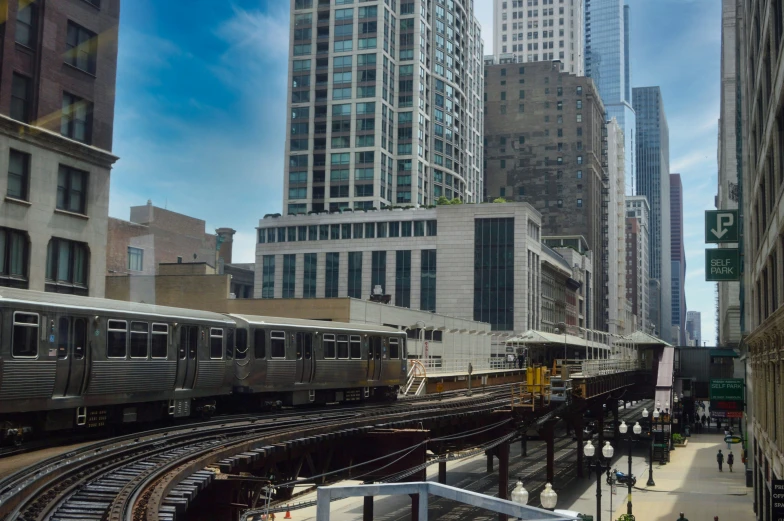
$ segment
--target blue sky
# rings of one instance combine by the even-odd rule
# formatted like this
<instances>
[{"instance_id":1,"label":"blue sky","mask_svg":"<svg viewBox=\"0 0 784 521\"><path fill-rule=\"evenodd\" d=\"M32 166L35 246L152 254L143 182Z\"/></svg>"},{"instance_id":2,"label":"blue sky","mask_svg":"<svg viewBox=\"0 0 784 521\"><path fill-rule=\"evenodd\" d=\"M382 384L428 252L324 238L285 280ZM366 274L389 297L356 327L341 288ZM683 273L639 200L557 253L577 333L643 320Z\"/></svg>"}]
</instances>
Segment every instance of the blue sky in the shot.
<instances>
[{"instance_id":1,"label":"blue sky","mask_svg":"<svg viewBox=\"0 0 784 521\"><path fill-rule=\"evenodd\" d=\"M115 123L114 152L121 157L112 175L110 215L127 220L130 206L152 200L154 204L207 220L208 231L225 225L238 230L235 240L235 261L253 262L254 230L263 214L281 211L284 144L288 32L288 0L191 0L185 10L180 2L135 0L122 3ZM710 343L715 341L714 285L704 282L703 211L712 208L717 176L716 153L719 95L721 3L716 0L630 0L632 21L632 86L661 86L670 129L671 171L682 173L685 195L685 237L687 261L687 307L703 312L702 337ZM492 52L492 1L478 0L476 13L484 29L486 52Z\"/></svg>"}]
</instances>

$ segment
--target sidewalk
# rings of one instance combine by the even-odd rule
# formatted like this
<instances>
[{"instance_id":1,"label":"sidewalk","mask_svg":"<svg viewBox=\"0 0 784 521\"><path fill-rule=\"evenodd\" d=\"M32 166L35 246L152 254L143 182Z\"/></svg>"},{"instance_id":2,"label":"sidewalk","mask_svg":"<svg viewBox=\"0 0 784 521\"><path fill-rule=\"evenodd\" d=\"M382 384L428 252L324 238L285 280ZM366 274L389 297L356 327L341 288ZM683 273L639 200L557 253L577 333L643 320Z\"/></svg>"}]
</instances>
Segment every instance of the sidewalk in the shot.
<instances>
[{"instance_id":1,"label":"sidewalk","mask_svg":"<svg viewBox=\"0 0 784 521\"><path fill-rule=\"evenodd\" d=\"M730 473L725 460L724 472L719 473L715 455L720 448L726 456L728 452L722 434L710 433L690 436L687 447L678 447L671 455L671 462L663 466L654 463L653 475L656 487L645 487L647 479L647 466L634 466L635 475L639 472L637 486L643 490L633 490L633 509L636 521L675 521L682 510L689 521L713 521L714 516L719 516L719 521L750 521L754 519L751 490L745 486L745 470L740 458L740 445L732 446L735 457L734 472ZM614 520L626 512L626 494L619 489L618 496L620 504L615 510Z\"/></svg>"}]
</instances>

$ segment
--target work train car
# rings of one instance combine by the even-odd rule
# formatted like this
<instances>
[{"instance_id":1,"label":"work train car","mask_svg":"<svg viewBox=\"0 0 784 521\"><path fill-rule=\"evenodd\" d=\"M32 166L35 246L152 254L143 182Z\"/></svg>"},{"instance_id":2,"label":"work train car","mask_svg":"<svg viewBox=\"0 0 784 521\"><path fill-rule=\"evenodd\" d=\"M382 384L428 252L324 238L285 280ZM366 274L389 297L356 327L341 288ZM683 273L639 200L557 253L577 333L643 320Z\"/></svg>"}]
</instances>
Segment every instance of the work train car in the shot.
<instances>
[{"instance_id":1,"label":"work train car","mask_svg":"<svg viewBox=\"0 0 784 521\"><path fill-rule=\"evenodd\" d=\"M394 399L406 375L406 333L384 326L240 315L230 315L237 323L239 336L248 340L246 353L238 347L236 365L236 393L260 394L264 400L279 400L288 405L360 400L364 398L381 399Z\"/></svg>"},{"instance_id":2,"label":"work train car","mask_svg":"<svg viewBox=\"0 0 784 521\"><path fill-rule=\"evenodd\" d=\"M338 401L394 398L406 377L405 334L395 329L377 326L238 315L230 316L207 312L95 298L4 288L0 289L0 438L18 442L30 433L212 414L218 405L250 404L255 408L281 403L292 405Z\"/></svg>"},{"instance_id":3,"label":"work train car","mask_svg":"<svg viewBox=\"0 0 784 521\"><path fill-rule=\"evenodd\" d=\"M216 396L229 395L233 387L234 320L214 313L94 298L3 288L0 292L0 424L6 437L19 438L34 430L54 430L85 426L95 427L110 423L127 423L153 420L168 416L185 417L195 412L210 413L214 411Z\"/></svg>"}]
</instances>

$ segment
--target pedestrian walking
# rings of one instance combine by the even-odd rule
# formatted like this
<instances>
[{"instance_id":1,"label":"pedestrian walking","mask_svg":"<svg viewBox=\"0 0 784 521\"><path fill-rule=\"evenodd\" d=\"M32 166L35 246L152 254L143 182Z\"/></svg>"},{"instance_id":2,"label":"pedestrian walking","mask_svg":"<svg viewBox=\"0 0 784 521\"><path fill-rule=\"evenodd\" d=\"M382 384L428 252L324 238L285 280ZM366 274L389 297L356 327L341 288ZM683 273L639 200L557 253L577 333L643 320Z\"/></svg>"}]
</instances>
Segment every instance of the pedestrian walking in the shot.
<instances>
[{"instance_id":1,"label":"pedestrian walking","mask_svg":"<svg viewBox=\"0 0 784 521\"><path fill-rule=\"evenodd\" d=\"M722 468L724 460L724 456L721 450L719 450L716 457L718 465L719 471L724 472Z\"/></svg>"},{"instance_id":2,"label":"pedestrian walking","mask_svg":"<svg viewBox=\"0 0 784 521\"><path fill-rule=\"evenodd\" d=\"M727 457L727 462L729 469L730 472L732 472L732 468L734 463L734 456L732 452L730 452Z\"/></svg>"},{"instance_id":3,"label":"pedestrian walking","mask_svg":"<svg viewBox=\"0 0 784 521\"><path fill-rule=\"evenodd\" d=\"M518 367L519 369L523 369L524 363L524 358L523 352L519 353L517 358L518 362Z\"/></svg>"},{"instance_id":4,"label":"pedestrian walking","mask_svg":"<svg viewBox=\"0 0 784 521\"><path fill-rule=\"evenodd\" d=\"M688 521L687 517L686 519L683 512L682 513L681 511L680 516L676 521Z\"/></svg>"},{"instance_id":5,"label":"pedestrian walking","mask_svg":"<svg viewBox=\"0 0 784 521\"><path fill-rule=\"evenodd\" d=\"M701 418L702 427L705 427L706 425L707 419L707 415L702 415Z\"/></svg>"}]
</instances>

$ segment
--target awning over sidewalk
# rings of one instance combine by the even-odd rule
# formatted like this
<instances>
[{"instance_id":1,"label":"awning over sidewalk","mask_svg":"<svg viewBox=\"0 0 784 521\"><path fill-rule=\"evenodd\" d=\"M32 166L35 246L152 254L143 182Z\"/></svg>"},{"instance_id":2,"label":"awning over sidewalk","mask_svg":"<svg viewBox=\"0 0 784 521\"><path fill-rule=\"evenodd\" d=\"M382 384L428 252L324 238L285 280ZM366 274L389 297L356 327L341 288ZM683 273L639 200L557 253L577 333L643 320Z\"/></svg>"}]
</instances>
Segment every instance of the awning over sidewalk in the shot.
<instances>
[{"instance_id":1,"label":"awning over sidewalk","mask_svg":"<svg viewBox=\"0 0 784 521\"><path fill-rule=\"evenodd\" d=\"M738 358L739 354L735 350L731 349L711 349L708 355L712 358L716 357L721 358Z\"/></svg>"}]
</instances>

